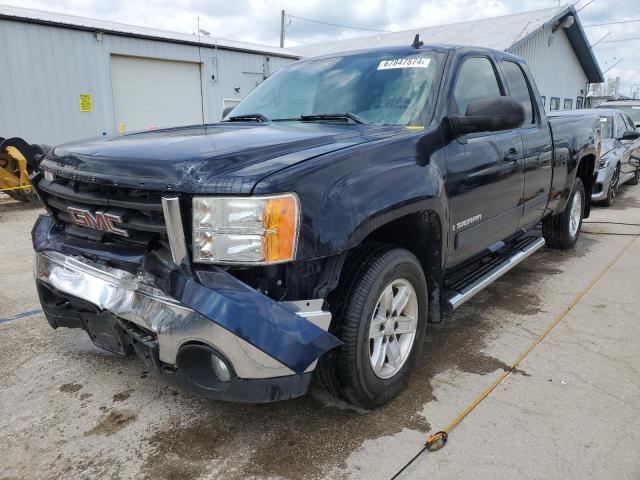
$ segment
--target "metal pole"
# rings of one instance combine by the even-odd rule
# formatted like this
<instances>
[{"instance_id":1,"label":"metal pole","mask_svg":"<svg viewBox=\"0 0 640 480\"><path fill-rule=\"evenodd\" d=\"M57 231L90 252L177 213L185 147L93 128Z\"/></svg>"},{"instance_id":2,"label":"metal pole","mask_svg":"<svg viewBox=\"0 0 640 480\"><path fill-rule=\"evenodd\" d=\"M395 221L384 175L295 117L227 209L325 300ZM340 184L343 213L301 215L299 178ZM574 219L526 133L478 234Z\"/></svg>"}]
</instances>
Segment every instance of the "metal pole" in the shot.
<instances>
[{"instance_id":1,"label":"metal pole","mask_svg":"<svg viewBox=\"0 0 640 480\"><path fill-rule=\"evenodd\" d=\"M281 9L280 35L280 48L284 48L285 32L285 11Z\"/></svg>"}]
</instances>

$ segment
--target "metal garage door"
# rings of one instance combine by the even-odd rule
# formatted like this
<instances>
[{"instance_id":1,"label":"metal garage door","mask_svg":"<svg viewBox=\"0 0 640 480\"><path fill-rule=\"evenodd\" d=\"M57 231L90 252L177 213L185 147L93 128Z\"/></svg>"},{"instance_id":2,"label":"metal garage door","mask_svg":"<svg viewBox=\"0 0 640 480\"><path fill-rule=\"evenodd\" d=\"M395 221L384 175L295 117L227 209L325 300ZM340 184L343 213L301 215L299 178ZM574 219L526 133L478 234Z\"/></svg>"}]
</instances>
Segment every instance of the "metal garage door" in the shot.
<instances>
[{"instance_id":1,"label":"metal garage door","mask_svg":"<svg viewBox=\"0 0 640 480\"><path fill-rule=\"evenodd\" d=\"M200 65L195 63L161 60L111 55L112 86L113 90L116 128L120 133L146 129L202 123L202 101L200 85Z\"/></svg>"}]
</instances>

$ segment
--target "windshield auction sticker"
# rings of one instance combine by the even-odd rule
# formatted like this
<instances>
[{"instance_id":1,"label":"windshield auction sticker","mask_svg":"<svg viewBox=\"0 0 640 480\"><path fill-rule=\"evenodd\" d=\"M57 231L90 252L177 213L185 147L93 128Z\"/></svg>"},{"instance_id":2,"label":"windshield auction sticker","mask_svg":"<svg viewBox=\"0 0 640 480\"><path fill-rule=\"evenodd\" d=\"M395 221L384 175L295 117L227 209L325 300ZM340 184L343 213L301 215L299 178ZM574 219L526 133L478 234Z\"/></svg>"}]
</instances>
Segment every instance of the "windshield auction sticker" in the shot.
<instances>
[{"instance_id":1,"label":"windshield auction sticker","mask_svg":"<svg viewBox=\"0 0 640 480\"><path fill-rule=\"evenodd\" d=\"M377 70L395 69L402 68L427 68L430 63L430 58L414 57L407 57L409 58L404 58L384 60L379 63Z\"/></svg>"}]
</instances>

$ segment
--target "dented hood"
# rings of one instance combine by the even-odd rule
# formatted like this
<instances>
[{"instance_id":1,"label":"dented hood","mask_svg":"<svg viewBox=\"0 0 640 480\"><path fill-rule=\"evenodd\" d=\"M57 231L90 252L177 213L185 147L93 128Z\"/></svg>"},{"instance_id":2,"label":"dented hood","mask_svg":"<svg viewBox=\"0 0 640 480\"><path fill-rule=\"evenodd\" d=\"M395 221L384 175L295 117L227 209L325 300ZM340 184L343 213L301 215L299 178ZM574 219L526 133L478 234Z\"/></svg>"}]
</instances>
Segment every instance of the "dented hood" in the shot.
<instances>
[{"instance_id":1,"label":"dented hood","mask_svg":"<svg viewBox=\"0 0 640 480\"><path fill-rule=\"evenodd\" d=\"M99 138L57 146L42 163L42 168L57 174L82 180L123 186L193 193L249 193L260 179L290 166L317 156L358 144L407 133L406 128L362 125L293 122L279 123L224 123L176 128L136 133L120 136Z\"/></svg>"}]
</instances>

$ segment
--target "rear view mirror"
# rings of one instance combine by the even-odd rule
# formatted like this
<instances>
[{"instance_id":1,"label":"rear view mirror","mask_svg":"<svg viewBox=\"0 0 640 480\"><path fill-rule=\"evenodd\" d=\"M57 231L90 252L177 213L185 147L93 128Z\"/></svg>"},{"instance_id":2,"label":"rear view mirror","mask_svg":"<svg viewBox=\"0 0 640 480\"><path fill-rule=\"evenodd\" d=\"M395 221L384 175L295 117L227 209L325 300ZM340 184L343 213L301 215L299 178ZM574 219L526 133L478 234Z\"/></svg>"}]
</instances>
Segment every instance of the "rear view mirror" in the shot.
<instances>
[{"instance_id":1,"label":"rear view mirror","mask_svg":"<svg viewBox=\"0 0 640 480\"><path fill-rule=\"evenodd\" d=\"M524 122L524 109L520 102L518 102L507 96L500 96L478 99L470 102L464 116L460 116L452 117L453 124L457 131L463 134L470 133L499 131L512 129L520 127Z\"/></svg>"},{"instance_id":2,"label":"rear view mirror","mask_svg":"<svg viewBox=\"0 0 640 480\"><path fill-rule=\"evenodd\" d=\"M622 140L635 140L639 138L640 138L640 131L630 130L624 133L621 139Z\"/></svg>"}]
</instances>

